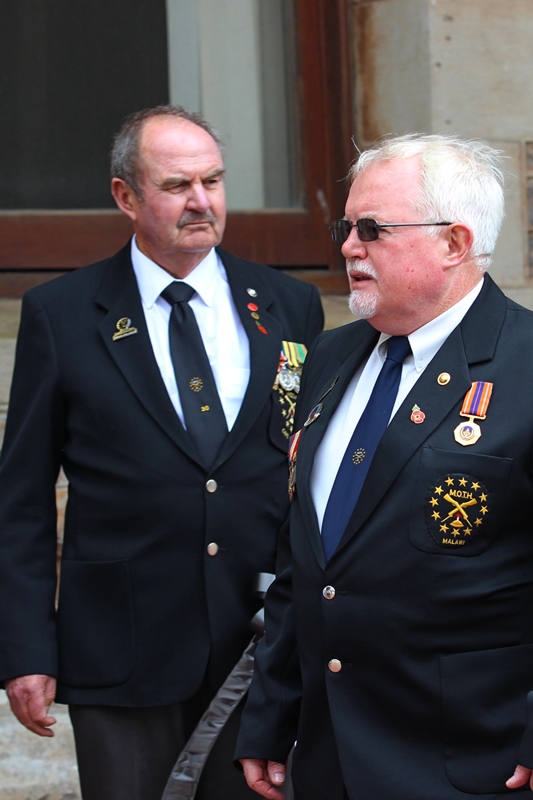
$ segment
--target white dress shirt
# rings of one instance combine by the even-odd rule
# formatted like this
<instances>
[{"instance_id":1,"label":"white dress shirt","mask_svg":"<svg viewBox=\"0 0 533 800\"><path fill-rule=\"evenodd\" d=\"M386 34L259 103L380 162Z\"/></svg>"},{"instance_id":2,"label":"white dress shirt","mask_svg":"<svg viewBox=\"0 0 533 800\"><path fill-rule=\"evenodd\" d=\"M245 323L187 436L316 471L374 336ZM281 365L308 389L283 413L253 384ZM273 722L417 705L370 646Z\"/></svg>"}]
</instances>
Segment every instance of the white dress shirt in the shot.
<instances>
[{"instance_id":1,"label":"white dress shirt","mask_svg":"<svg viewBox=\"0 0 533 800\"><path fill-rule=\"evenodd\" d=\"M248 384L250 372L249 342L234 304L225 270L214 248L208 254L183 281L196 291L189 304L194 312L213 373L229 430L233 427L241 406ZM133 236L131 251L132 263L138 285L153 351L170 398L180 419L184 425L182 408L170 354L168 329L171 306L159 295L174 280L172 276L140 251Z\"/></svg>"},{"instance_id":2,"label":"white dress shirt","mask_svg":"<svg viewBox=\"0 0 533 800\"><path fill-rule=\"evenodd\" d=\"M372 393L373 388L386 357L385 343L390 336L382 333L376 346L365 363L357 370L331 419L323 439L316 452L311 477L311 490L320 529L330 493L343 456L352 434ZM399 389L391 416L392 418L422 373L453 330L457 327L481 291L482 280L460 301L440 315L408 336L412 353L403 364Z\"/></svg>"}]
</instances>

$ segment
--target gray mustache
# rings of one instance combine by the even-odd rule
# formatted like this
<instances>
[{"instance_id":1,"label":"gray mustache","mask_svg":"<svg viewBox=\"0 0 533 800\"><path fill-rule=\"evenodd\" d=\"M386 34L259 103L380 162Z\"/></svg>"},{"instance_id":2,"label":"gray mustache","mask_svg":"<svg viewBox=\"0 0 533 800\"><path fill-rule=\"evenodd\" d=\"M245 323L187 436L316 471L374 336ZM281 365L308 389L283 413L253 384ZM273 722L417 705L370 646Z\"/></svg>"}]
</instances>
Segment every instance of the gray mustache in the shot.
<instances>
[{"instance_id":1,"label":"gray mustache","mask_svg":"<svg viewBox=\"0 0 533 800\"><path fill-rule=\"evenodd\" d=\"M208 223L213 224L217 221L213 213L209 211L201 214L193 211L188 211L183 214L178 223L178 229L188 224L193 223L205 222Z\"/></svg>"}]
</instances>

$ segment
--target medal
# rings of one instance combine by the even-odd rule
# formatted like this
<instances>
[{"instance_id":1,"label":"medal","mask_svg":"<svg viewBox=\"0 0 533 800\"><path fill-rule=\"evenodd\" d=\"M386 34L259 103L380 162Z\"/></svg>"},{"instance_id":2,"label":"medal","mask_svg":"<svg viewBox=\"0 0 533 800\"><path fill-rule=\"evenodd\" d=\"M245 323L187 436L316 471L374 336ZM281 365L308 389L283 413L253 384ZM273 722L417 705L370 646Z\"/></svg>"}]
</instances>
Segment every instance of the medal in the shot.
<instances>
[{"instance_id":1,"label":"medal","mask_svg":"<svg viewBox=\"0 0 533 800\"><path fill-rule=\"evenodd\" d=\"M481 436L481 428L474 420L476 419L485 420L493 388L493 383L482 381L477 381L472 383L471 388L465 396L461 410L460 415L468 418L467 421L462 422L454 429L454 437L456 442L464 446L475 444Z\"/></svg>"},{"instance_id":2,"label":"medal","mask_svg":"<svg viewBox=\"0 0 533 800\"><path fill-rule=\"evenodd\" d=\"M300 378L307 351L305 344L283 340L276 376L272 387L277 393L283 419L282 435L289 439L292 432L296 401L300 386ZM249 304L249 308L254 304Z\"/></svg>"}]
</instances>

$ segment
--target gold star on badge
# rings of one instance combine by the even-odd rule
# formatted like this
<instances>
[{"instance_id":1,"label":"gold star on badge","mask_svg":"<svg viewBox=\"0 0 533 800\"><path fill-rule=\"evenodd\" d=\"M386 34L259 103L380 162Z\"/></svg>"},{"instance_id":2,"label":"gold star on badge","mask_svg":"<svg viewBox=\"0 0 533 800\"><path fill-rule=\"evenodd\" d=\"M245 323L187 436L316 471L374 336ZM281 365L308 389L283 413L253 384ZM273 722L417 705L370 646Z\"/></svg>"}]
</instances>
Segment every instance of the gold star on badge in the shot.
<instances>
[{"instance_id":1,"label":"gold star on badge","mask_svg":"<svg viewBox=\"0 0 533 800\"><path fill-rule=\"evenodd\" d=\"M435 490L434 490L436 494L442 494L443 490L444 489L440 486L436 487Z\"/></svg>"},{"instance_id":2,"label":"gold star on badge","mask_svg":"<svg viewBox=\"0 0 533 800\"><path fill-rule=\"evenodd\" d=\"M449 486L453 486L454 484L454 480L450 477L448 477L445 482Z\"/></svg>"}]
</instances>

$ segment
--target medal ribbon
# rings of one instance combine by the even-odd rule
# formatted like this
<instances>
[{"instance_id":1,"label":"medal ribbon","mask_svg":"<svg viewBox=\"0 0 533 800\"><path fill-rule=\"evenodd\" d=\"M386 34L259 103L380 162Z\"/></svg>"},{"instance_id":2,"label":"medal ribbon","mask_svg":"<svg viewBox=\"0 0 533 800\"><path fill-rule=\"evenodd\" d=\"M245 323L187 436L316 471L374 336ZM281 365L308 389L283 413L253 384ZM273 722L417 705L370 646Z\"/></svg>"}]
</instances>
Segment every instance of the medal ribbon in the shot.
<instances>
[{"instance_id":1,"label":"medal ribbon","mask_svg":"<svg viewBox=\"0 0 533 800\"><path fill-rule=\"evenodd\" d=\"M295 462L300 439L302 432L302 428L295 433L291 437L289 441L288 457L290 462Z\"/></svg>"},{"instance_id":2,"label":"medal ribbon","mask_svg":"<svg viewBox=\"0 0 533 800\"><path fill-rule=\"evenodd\" d=\"M307 351L305 345L296 342L292 342L284 340L282 343L282 354L285 356L290 367L296 368L304 363Z\"/></svg>"},{"instance_id":3,"label":"medal ribbon","mask_svg":"<svg viewBox=\"0 0 533 800\"><path fill-rule=\"evenodd\" d=\"M493 383L484 381L475 381L465 396L460 414L464 416L472 418L485 419L493 390Z\"/></svg>"}]
</instances>

